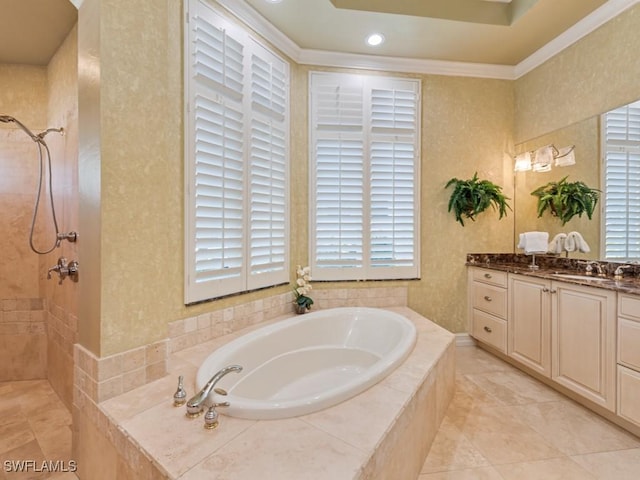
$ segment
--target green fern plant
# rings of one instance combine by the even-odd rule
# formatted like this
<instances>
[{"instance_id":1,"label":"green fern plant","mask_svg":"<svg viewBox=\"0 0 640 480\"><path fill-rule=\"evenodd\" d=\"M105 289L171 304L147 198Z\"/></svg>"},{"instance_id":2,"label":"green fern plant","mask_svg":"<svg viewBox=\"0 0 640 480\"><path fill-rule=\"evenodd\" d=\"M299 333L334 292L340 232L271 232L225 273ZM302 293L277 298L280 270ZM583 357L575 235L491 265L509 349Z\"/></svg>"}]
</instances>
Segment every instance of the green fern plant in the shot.
<instances>
[{"instance_id":1,"label":"green fern plant","mask_svg":"<svg viewBox=\"0 0 640 480\"><path fill-rule=\"evenodd\" d=\"M600 190L591 188L582 181L568 182L566 176L558 181L553 181L541 186L532 192L531 195L538 197L537 210L538 217L541 217L547 210L553 216L557 217L564 225L576 215L580 217L585 213L589 219L591 219L600 195Z\"/></svg>"},{"instance_id":2,"label":"green fern plant","mask_svg":"<svg viewBox=\"0 0 640 480\"><path fill-rule=\"evenodd\" d=\"M454 186L448 205L448 212L453 211L456 219L464 227L464 217L475 221L476 216L484 211L490 206L498 210L500 219L507 214L507 209L512 210L506 200L511 200L502 193L502 188L488 180L479 180L476 171L470 180L462 180L453 178L447 182L444 189Z\"/></svg>"}]
</instances>

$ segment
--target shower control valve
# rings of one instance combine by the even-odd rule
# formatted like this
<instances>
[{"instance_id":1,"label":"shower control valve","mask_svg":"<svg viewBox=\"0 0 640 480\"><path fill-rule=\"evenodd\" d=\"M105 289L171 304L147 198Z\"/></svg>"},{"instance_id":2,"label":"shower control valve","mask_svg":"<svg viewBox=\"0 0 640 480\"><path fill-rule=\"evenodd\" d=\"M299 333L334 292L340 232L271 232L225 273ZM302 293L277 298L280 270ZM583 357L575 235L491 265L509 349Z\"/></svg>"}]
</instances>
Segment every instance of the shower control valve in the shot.
<instances>
[{"instance_id":1,"label":"shower control valve","mask_svg":"<svg viewBox=\"0 0 640 480\"><path fill-rule=\"evenodd\" d=\"M66 258L60 257L56 265L48 269L47 275L47 279L52 279L52 272L56 272L59 277L59 284L61 284L65 278L70 277L74 282L78 282L78 275L79 263L74 260L68 263Z\"/></svg>"}]
</instances>

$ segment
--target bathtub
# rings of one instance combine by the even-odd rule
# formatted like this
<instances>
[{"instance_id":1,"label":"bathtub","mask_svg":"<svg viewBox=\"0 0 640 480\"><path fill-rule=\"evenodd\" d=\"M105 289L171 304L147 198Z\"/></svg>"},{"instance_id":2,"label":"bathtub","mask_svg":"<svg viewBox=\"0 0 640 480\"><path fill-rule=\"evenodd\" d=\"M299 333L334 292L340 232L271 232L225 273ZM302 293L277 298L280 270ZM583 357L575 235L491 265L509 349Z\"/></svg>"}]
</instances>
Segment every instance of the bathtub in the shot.
<instances>
[{"instance_id":1,"label":"bathtub","mask_svg":"<svg viewBox=\"0 0 640 480\"><path fill-rule=\"evenodd\" d=\"M195 384L200 390L214 374L224 367L233 364L241 365L244 369L239 373L229 373L215 385L227 391L227 396L211 393L212 401L228 401L231 405L219 411L224 414L247 419L276 419L293 417L311 413L335 405L360 393L378 382L401 364L412 350L416 340L416 329L412 322L400 314L380 309L355 307L323 310L293 317L258 329L242 336L220 347L207 357L198 370Z\"/></svg>"}]
</instances>

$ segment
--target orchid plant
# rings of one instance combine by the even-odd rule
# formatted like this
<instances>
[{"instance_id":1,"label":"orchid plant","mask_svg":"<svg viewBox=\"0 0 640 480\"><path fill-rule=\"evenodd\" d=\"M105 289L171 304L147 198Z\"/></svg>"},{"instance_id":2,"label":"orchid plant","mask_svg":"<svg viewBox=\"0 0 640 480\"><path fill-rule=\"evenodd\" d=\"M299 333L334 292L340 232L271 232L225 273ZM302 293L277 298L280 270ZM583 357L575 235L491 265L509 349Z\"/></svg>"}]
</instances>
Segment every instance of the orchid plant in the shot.
<instances>
[{"instance_id":1,"label":"orchid plant","mask_svg":"<svg viewBox=\"0 0 640 480\"><path fill-rule=\"evenodd\" d=\"M296 286L294 289L294 293L296 298L295 303L302 308L310 309L314 302L308 295L312 288L310 281L311 279L309 266L301 267L299 264L296 271L297 275Z\"/></svg>"}]
</instances>

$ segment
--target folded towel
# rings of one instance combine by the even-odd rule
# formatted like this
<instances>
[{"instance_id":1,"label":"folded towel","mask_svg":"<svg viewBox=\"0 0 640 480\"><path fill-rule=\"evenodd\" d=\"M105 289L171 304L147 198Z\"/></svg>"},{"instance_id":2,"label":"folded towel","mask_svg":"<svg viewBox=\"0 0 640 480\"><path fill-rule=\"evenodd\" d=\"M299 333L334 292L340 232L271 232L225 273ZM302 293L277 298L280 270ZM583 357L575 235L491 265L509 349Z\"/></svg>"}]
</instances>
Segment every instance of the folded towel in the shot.
<instances>
[{"instance_id":1,"label":"folded towel","mask_svg":"<svg viewBox=\"0 0 640 480\"><path fill-rule=\"evenodd\" d=\"M526 232L521 234L520 233L518 248L524 249L525 254L542 253L546 253L548 248L548 232Z\"/></svg>"},{"instance_id":2,"label":"folded towel","mask_svg":"<svg viewBox=\"0 0 640 480\"><path fill-rule=\"evenodd\" d=\"M567 238L567 234L561 233L555 235L551 242L549 243L548 248L549 253L559 254L563 252L564 248L565 239Z\"/></svg>"},{"instance_id":3,"label":"folded towel","mask_svg":"<svg viewBox=\"0 0 640 480\"><path fill-rule=\"evenodd\" d=\"M584 253L590 253L590 248L588 244L580 233L576 231L568 233L565 242L565 250L568 251L572 251L577 250ZM574 247L570 250L569 247Z\"/></svg>"}]
</instances>

